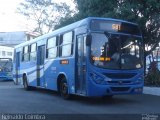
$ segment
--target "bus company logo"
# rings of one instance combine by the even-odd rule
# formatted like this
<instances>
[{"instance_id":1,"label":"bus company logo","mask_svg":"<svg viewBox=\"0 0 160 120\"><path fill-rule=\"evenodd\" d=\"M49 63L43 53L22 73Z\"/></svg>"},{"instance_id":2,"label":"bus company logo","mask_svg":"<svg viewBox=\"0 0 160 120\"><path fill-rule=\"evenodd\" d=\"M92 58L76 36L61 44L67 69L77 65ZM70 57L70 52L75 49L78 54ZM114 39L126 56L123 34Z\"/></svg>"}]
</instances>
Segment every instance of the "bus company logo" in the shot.
<instances>
[{"instance_id":1,"label":"bus company logo","mask_svg":"<svg viewBox=\"0 0 160 120\"><path fill-rule=\"evenodd\" d=\"M142 114L142 120L158 120L158 117L160 116L153 114Z\"/></svg>"}]
</instances>

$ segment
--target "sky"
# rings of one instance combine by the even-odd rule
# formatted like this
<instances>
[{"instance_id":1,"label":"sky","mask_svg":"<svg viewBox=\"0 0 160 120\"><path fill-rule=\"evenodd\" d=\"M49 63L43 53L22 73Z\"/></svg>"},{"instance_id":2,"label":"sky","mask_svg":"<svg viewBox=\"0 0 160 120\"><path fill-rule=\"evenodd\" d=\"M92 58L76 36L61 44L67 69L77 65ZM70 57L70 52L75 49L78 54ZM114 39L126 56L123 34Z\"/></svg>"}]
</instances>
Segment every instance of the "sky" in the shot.
<instances>
[{"instance_id":1,"label":"sky","mask_svg":"<svg viewBox=\"0 0 160 120\"><path fill-rule=\"evenodd\" d=\"M18 6L20 3L21 2L25 0L0 0L0 32L4 32L19 31L30 31L30 29L33 29L29 27L32 26L32 22L27 20L24 16L16 12L16 10ZM67 1L67 4L73 7L73 3L71 2L72 0L57 0L57 2L62 1L60 2L65 2Z\"/></svg>"},{"instance_id":2,"label":"sky","mask_svg":"<svg viewBox=\"0 0 160 120\"><path fill-rule=\"evenodd\" d=\"M20 25L22 23L21 20L23 21L25 20L23 16L21 15L16 14L16 8L20 2L20 0L0 0L0 4L1 2L0 7L0 32L10 31L17 30L23 27L17 26Z\"/></svg>"}]
</instances>

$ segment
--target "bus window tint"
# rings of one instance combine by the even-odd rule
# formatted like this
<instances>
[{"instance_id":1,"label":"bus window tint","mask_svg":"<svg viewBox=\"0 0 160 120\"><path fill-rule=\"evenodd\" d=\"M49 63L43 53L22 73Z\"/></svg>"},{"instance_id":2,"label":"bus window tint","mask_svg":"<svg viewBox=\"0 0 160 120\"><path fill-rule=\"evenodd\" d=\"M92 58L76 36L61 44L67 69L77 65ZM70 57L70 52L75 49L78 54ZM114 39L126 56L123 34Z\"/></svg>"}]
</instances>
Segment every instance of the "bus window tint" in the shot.
<instances>
[{"instance_id":1,"label":"bus window tint","mask_svg":"<svg viewBox=\"0 0 160 120\"><path fill-rule=\"evenodd\" d=\"M31 45L31 47L30 60L32 61L36 60L36 46L37 48L36 43L35 43Z\"/></svg>"},{"instance_id":2,"label":"bus window tint","mask_svg":"<svg viewBox=\"0 0 160 120\"><path fill-rule=\"evenodd\" d=\"M64 57L72 55L72 41L73 37L71 36L73 36L73 32L67 32L69 33L65 33L62 38L62 41L60 47L60 53L61 51L60 56Z\"/></svg>"},{"instance_id":3,"label":"bus window tint","mask_svg":"<svg viewBox=\"0 0 160 120\"><path fill-rule=\"evenodd\" d=\"M57 37L53 37L49 39L48 40L47 45L47 49L46 53L47 51L46 56L48 58L53 58L57 57L57 48L58 50L57 43Z\"/></svg>"}]
</instances>

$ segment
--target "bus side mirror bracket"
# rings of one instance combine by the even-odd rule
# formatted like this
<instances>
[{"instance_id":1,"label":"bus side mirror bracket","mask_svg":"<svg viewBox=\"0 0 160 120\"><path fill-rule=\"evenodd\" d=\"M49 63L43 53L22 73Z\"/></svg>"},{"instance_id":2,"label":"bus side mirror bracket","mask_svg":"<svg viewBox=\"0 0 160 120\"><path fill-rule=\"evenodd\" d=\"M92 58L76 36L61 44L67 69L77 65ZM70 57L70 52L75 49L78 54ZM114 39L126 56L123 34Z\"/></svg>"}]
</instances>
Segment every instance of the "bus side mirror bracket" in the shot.
<instances>
[{"instance_id":1,"label":"bus side mirror bracket","mask_svg":"<svg viewBox=\"0 0 160 120\"><path fill-rule=\"evenodd\" d=\"M92 41L92 37L89 33L86 37L86 46L90 46Z\"/></svg>"}]
</instances>

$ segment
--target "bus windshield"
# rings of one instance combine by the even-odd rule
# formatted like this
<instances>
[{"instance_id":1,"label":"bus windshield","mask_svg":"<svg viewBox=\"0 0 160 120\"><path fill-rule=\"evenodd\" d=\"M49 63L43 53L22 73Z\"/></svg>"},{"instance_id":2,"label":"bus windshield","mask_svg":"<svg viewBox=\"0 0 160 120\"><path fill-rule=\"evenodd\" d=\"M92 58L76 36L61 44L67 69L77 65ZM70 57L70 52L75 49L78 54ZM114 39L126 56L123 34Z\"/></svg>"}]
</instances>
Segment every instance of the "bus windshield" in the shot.
<instances>
[{"instance_id":1,"label":"bus windshield","mask_svg":"<svg viewBox=\"0 0 160 120\"><path fill-rule=\"evenodd\" d=\"M12 60L10 59L4 58L0 58L0 72L11 72L12 70Z\"/></svg>"},{"instance_id":2,"label":"bus windshield","mask_svg":"<svg viewBox=\"0 0 160 120\"><path fill-rule=\"evenodd\" d=\"M92 33L92 37L91 52L91 61L93 65L103 68L112 69L138 69L142 67L143 65L143 49L142 41L141 37L134 37L130 35L113 34L105 35L107 34L97 33Z\"/></svg>"}]
</instances>

